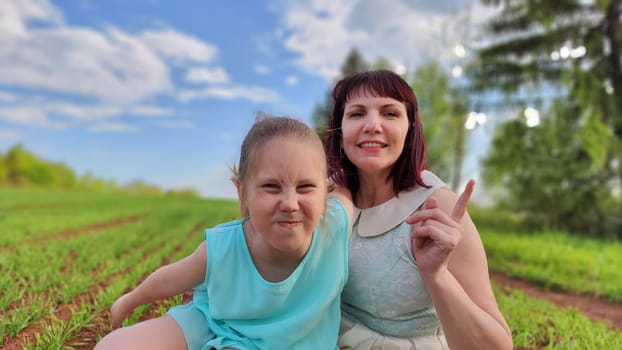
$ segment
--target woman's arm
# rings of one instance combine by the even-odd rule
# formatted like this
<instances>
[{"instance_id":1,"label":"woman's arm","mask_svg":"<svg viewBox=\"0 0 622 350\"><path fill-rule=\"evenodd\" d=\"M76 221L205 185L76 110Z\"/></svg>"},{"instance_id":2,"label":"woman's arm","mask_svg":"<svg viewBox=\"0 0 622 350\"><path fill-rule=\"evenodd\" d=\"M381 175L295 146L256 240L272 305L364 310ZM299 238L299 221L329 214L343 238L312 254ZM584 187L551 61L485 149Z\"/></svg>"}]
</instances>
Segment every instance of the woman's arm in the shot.
<instances>
[{"instance_id":1,"label":"woman's arm","mask_svg":"<svg viewBox=\"0 0 622 350\"><path fill-rule=\"evenodd\" d=\"M159 300L169 298L192 288L204 281L206 272L207 260L206 244L204 240L192 254L185 258L174 263L160 267L146 278L140 285L130 292L117 299L111 308L112 322L113 329L118 327L121 323L136 307Z\"/></svg>"},{"instance_id":2,"label":"woman's arm","mask_svg":"<svg viewBox=\"0 0 622 350\"><path fill-rule=\"evenodd\" d=\"M453 192L447 189L439 189L424 205L423 209L417 212L406 220L410 223L419 223L413 227L413 235L416 239L413 249L423 280L430 295L444 330L450 349L512 349L512 338L510 329L499 309L490 284L486 255L478 231L465 210L474 183L470 183L460 198Z\"/></svg>"}]
</instances>

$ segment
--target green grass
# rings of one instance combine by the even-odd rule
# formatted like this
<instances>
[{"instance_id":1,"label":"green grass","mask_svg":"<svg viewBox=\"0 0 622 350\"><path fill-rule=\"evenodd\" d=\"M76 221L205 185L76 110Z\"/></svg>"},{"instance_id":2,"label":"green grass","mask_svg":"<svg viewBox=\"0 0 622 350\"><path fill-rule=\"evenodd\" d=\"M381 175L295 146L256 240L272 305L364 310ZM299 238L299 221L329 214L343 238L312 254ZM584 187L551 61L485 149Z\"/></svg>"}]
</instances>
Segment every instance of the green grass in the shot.
<instances>
[{"instance_id":1,"label":"green grass","mask_svg":"<svg viewBox=\"0 0 622 350\"><path fill-rule=\"evenodd\" d=\"M192 252L203 238L203 229L239 217L239 207L235 201L159 196L141 196L122 194L103 194L36 189L12 189L0 188L0 268L2 272L0 279L0 344L32 325L37 325L50 315L53 322L43 325L33 344L24 344L25 348L42 349L59 349L70 339L75 338L84 327L92 327L92 314L106 312L114 300L126 290L135 286L148 274L166 262L178 260ZM75 309L70 320L65 321L54 316L54 311L63 303ZM132 215L136 220L120 220ZM105 224L95 229L93 224ZM69 236L61 233L71 231Z\"/></svg>"},{"instance_id":2,"label":"green grass","mask_svg":"<svg viewBox=\"0 0 622 350\"><path fill-rule=\"evenodd\" d=\"M556 290L573 291L607 298L613 301L622 301L622 244L618 241L597 240L586 237L582 237L561 232L519 233L480 228L480 232L487 254L491 269L504 272L512 277L528 280L549 289Z\"/></svg>"},{"instance_id":3,"label":"green grass","mask_svg":"<svg viewBox=\"0 0 622 350\"><path fill-rule=\"evenodd\" d=\"M593 322L574 308L560 308L548 302L530 297L520 291L507 288L503 289L493 286L501 310L512 331L515 348L532 349L612 349L622 349L622 332L612 330L605 324L601 322Z\"/></svg>"}]
</instances>

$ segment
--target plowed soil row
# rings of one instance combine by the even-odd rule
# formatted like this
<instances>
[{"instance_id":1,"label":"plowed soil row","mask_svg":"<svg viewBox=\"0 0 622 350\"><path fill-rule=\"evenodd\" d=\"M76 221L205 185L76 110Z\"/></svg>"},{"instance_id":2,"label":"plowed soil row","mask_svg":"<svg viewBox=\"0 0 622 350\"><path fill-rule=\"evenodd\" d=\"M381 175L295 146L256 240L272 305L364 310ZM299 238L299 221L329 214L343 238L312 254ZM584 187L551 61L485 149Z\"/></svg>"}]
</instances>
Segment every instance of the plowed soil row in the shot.
<instances>
[{"instance_id":1,"label":"plowed soil row","mask_svg":"<svg viewBox=\"0 0 622 350\"><path fill-rule=\"evenodd\" d=\"M44 318L38 322L29 326L14 337L10 338L5 338L2 347L3 350L14 350L23 349L25 345L33 343L35 339L35 334L40 333L45 326L51 324L53 318L65 321L71 320L72 310L79 310L82 303L94 303L93 297L100 291L106 288L118 276L128 272L130 268L107 277L104 281L99 283L91 288L86 292L78 296L70 303L56 306L54 314ZM74 339L75 341L72 347L76 349L92 349L97 339L95 336L103 333L109 323L107 312L101 312L93 315L93 324L82 330L79 336ZM53 236L57 239L62 236L66 239L88 232L103 230L103 229L122 225L128 222L139 220L139 217L131 217L104 223L94 224L75 231L69 231ZM198 225L187 234L186 239L189 239L205 225ZM173 248L172 254L178 252L183 246L186 240L182 239L179 244ZM161 245L145 255L143 260L162 247ZM169 257L164 257L161 262L161 266L169 262Z\"/></svg>"},{"instance_id":2,"label":"plowed soil row","mask_svg":"<svg viewBox=\"0 0 622 350\"><path fill-rule=\"evenodd\" d=\"M89 225L80 228L63 231L59 233L50 235L48 238L44 239L31 240L25 241L30 245L40 245L53 240L59 240L75 238L85 234L89 234L114 227L118 227L130 222L135 222L141 219L141 216L132 216L128 217L123 217L107 222L102 222ZM14 302L8 305L4 310L0 310L0 318L7 314L17 307L22 307L41 297L36 295L24 295ZM75 252L69 251L65 257L65 261L61 270L61 274L69 273L74 259L75 259ZM16 285L21 285L17 278L13 276ZM7 253L11 248L4 250L0 250L1 253ZM93 274L95 279L96 270Z\"/></svg>"},{"instance_id":3,"label":"plowed soil row","mask_svg":"<svg viewBox=\"0 0 622 350\"><path fill-rule=\"evenodd\" d=\"M40 333L45 326L51 324L53 317L65 321L71 319L72 309L78 310L82 303L93 303L93 297L99 291L105 288L113 281L115 277L120 275L124 272L120 272L113 275L109 276L102 282L92 288L88 291L74 298L73 302L56 306L54 314L47 317L21 331L17 336L10 338L5 337L2 347L3 350L23 349L24 345L34 342L35 334ZM108 228L120 226L130 222L134 222L140 220L141 216L133 216L129 217L121 218L112 221L92 224L79 229L63 231L57 234L51 235L47 241L54 240L60 240L74 238L83 234L101 231ZM105 312L100 315L94 315L94 323L100 328L109 323L101 321L107 317ZM198 225L187 234L188 239L199 230L201 229L202 225ZM26 297L21 299L19 303L22 307L34 299ZM184 239L181 243L174 247L172 253L178 252L183 246ZM89 349L93 348L95 338L91 344L80 348ZM90 329L84 329L85 334L90 331L92 333L97 331ZM164 258L161 264L166 264L169 258ZM97 275L97 271L93 271L94 276ZM142 259L147 259L148 254ZM67 260L72 261L71 256ZM40 244L43 242L39 241L36 243ZM71 270L68 266L66 270ZM12 310L10 306L7 310Z\"/></svg>"},{"instance_id":4,"label":"plowed soil row","mask_svg":"<svg viewBox=\"0 0 622 350\"><path fill-rule=\"evenodd\" d=\"M134 216L123 217L110 221L96 223L75 229L70 229L43 237L38 237L34 239L26 239L19 242L19 244L40 245L47 243L54 240L60 240L74 238L82 235L83 234L104 230L112 227L124 225L129 222L135 222L141 219L142 215L132 215ZM0 253L4 254L9 253L15 249L14 247L4 247L0 249Z\"/></svg>"},{"instance_id":5,"label":"plowed soil row","mask_svg":"<svg viewBox=\"0 0 622 350\"><path fill-rule=\"evenodd\" d=\"M616 303L602 298L571 292L561 292L545 290L541 287L522 280L512 279L500 272L494 271L490 273L491 280L501 286L505 286L520 290L530 296L551 302L561 307L574 307L593 321L601 321L605 323L615 330L622 331L622 303Z\"/></svg>"}]
</instances>

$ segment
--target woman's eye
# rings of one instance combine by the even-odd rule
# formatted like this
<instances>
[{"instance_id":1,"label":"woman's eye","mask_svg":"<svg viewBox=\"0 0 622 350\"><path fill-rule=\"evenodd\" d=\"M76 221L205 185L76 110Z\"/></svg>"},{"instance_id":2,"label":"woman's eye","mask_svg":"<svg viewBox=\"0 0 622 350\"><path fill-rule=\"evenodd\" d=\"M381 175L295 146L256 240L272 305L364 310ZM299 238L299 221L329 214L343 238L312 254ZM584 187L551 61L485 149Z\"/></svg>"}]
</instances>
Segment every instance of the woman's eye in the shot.
<instances>
[{"instance_id":1,"label":"woman's eye","mask_svg":"<svg viewBox=\"0 0 622 350\"><path fill-rule=\"evenodd\" d=\"M356 112L352 112L347 115L352 118L361 117L365 114L363 112L357 111Z\"/></svg>"}]
</instances>

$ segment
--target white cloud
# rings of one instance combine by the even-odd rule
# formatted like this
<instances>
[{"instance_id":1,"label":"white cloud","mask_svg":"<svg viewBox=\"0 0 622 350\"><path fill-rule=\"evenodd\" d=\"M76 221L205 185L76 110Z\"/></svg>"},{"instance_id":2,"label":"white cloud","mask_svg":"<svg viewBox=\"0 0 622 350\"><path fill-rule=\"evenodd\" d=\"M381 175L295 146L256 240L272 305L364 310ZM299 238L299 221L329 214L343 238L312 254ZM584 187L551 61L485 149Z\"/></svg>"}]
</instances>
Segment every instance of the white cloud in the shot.
<instances>
[{"instance_id":1,"label":"white cloud","mask_svg":"<svg viewBox=\"0 0 622 350\"><path fill-rule=\"evenodd\" d=\"M210 87L198 90L187 90L181 91L178 97L182 102L186 102L200 98L213 98L229 100L238 99L245 99L259 103L270 103L280 101L281 97L276 91L262 87L252 86L231 86L227 87Z\"/></svg>"},{"instance_id":2,"label":"white cloud","mask_svg":"<svg viewBox=\"0 0 622 350\"><path fill-rule=\"evenodd\" d=\"M13 102L17 99L16 95L9 93L1 91L0 92L0 102Z\"/></svg>"},{"instance_id":3,"label":"white cloud","mask_svg":"<svg viewBox=\"0 0 622 350\"><path fill-rule=\"evenodd\" d=\"M141 116L147 116L151 117L153 116L157 117L161 116L165 116L173 114L173 111L169 109L156 106L140 105L136 106L131 106L128 111L130 114Z\"/></svg>"},{"instance_id":4,"label":"white cloud","mask_svg":"<svg viewBox=\"0 0 622 350\"><path fill-rule=\"evenodd\" d=\"M293 86L298 84L299 80L297 76L290 75L286 77L285 80L286 85Z\"/></svg>"},{"instance_id":5,"label":"white cloud","mask_svg":"<svg viewBox=\"0 0 622 350\"><path fill-rule=\"evenodd\" d=\"M176 129L192 129L196 128L196 124L191 121L187 120L165 120L167 121L162 121L158 123L158 125L165 128Z\"/></svg>"},{"instance_id":6,"label":"white cloud","mask_svg":"<svg viewBox=\"0 0 622 350\"><path fill-rule=\"evenodd\" d=\"M62 12L55 7L47 0L26 1L22 0L2 0L0 3L0 39L4 36L23 36L27 34L26 26L27 22L36 20L41 22L59 25L64 23Z\"/></svg>"},{"instance_id":7,"label":"white cloud","mask_svg":"<svg viewBox=\"0 0 622 350\"><path fill-rule=\"evenodd\" d=\"M190 69L186 75L186 80L190 82L197 83L225 83L229 82L229 78L227 72L223 68L220 67L216 68L194 68Z\"/></svg>"},{"instance_id":8,"label":"white cloud","mask_svg":"<svg viewBox=\"0 0 622 350\"><path fill-rule=\"evenodd\" d=\"M330 78L334 77L338 72L338 68L344 56L352 46L357 46L368 38L364 30L352 30L346 26L353 9L353 3L344 1L320 0L300 1L286 2L286 6L282 21L285 28L285 47L299 54L296 63L307 72Z\"/></svg>"},{"instance_id":9,"label":"white cloud","mask_svg":"<svg viewBox=\"0 0 622 350\"><path fill-rule=\"evenodd\" d=\"M253 66L254 70L257 74L259 74L264 75L269 73L270 72L270 68L268 66L260 64L257 64Z\"/></svg>"},{"instance_id":10,"label":"white cloud","mask_svg":"<svg viewBox=\"0 0 622 350\"><path fill-rule=\"evenodd\" d=\"M62 12L48 0L0 0L0 85L19 87L28 92L0 91L0 103L10 104L0 111L0 118L10 122L45 128L63 128L69 126L68 121L52 121L50 117L87 121L97 121L125 115L150 116L172 115L172 111L153 103L156 97L176 94L176 84L172 77L172 71L194 63L209 64L218 56L218 48L198 38L170 28L130 33L110 24L102 29L74 26L66 23ZM188 76L193 79L211 83L229 81L226 71L218 67L191 70ZM90 130L125 131L137 129L128 124L118 123L93 124ZM266 91L250 87L237 91L237 95L244 96L252 92L258 92L257 100L270 99L271 95ZM83 100L77 104L76 98Z\"/></svg>"},{"instance_id":11,"label":"white cloud","mask_svg":"<svg viewBox=\"0 0 622 350\"><path fill-rule=\"evenodd\" d=\"M39 108L41 112L46 114L51 113L56 114L60 116L69 117L73 119L86 121L91 120L99 120L109 118L120 114L123 110L120 106L100 104L94 105L89 105L61 102L53 102L51 103L44 104Z\"/></svg>"},{"instance_id":12,"label":"white cloud","mask_svg":"<svg viewBox=\"0 0 622 350\"><path fill-rule=\"evenodd\" d=\"M126 123L109 121L110 122L103 122L97 123L87 128L91 131L96 132L133 132L138 131L138 128L132 125Z\"/></svg>"},{"instance_id":13,"label":"white cloud","mask_svg":"<svg viewBox=\"0 0 622 350\"><path fill-rule=\"evenodd\" d=\"M4 48L0 52L0 83L89 97L97 100L124 103L132 103L172 89L168 67L152 50L135 37L115 28L109 28L105 33L82 28L60 27L45 27L30 30L26 36L12 36L3 43Z\"/></svg>"},{"instance_id":14,"label":"white cloud","mask_svg":"<svg viewBox=\"0 0 622 350\"><path fill-rule=\"evenodd\" d=\"M204 42L199 39L177 31L172 29L154 31L156 30L145 31L140 34L139 38L156 52L161 55L179 62L193 61L206 63L212 61L218 53L218 49L214 46Z\"/></svg>"},{"instance_id":15,"label":"white cloud","mask_svg":"<svg viewBox=\"0 0 622 350\"><path fill-rule=\"evenodd\" d=\"M44 111L35 107L28 107L19 106L15 107L0 107L0 120L3 120L15 123L51 129L64 129L68 126L66 123L50 120Z\"/></svg>"},{"instance_id":16,"label":"white cloud","mask_svg":"<svg viewBox=\"0 0 622 350\"><path fill-rule=\"evenodd\" d=\"M369 63L381 58L387 59L396 66L400 64L412 68L431 60L441 59L449 54L448 48L458 37L468 35L469 26L457 28L455 21L457 12L447 7L433 5L426 2L396 1L383 2L372 0L295 0L297 1L280 2L282 14L281 22L284 29L285 47L299 56L294 62L307 72L332 79L338 75L340 66L351 48L356 47ZM467 1L463 1L460 6L465 6Z\"/></svg>"}]
</instances>

